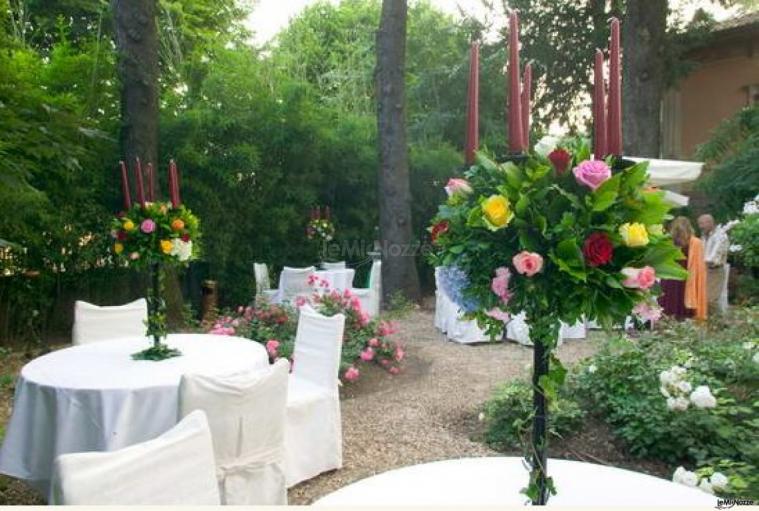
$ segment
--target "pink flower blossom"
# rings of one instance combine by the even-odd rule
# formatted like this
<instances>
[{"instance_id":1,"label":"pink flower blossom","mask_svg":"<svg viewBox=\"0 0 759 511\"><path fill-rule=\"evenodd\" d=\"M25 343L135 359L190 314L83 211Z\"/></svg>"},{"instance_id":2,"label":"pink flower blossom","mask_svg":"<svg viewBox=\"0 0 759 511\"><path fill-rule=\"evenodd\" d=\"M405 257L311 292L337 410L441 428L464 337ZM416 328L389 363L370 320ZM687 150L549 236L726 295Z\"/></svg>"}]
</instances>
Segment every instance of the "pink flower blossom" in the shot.
<instances>
[{"instance_id":1,"label":"pink flower blossom","mask_svg":"<svg viewBox=\"0 0 759 511\"><path fill-rule=\"evenodd\" d=\"M472 192L472 188L470 184L465 179L457 178L450 178L445 188L446 192L449 197L456 194L468 194Z\"/></svg>"},{"instance_id":2,"label":"pink flower blossom","mask_svg":"<svg viewBox=\"0 0 759 511\"><path fill-rule=\"evenodd\" d=\"M399 374L400 372L400 368L396 366L393 366L388 369L388 370L390 374L395 375Z\"/></svg>"},{"instance_id":3,"label":"pink flower blossom","mask_svg":"<svg viewBox=\"0 0 759 511\"><path fill-rule=\"evenodd\" d=\"M496 307L486 311L486 315L497 320L504 322L508 322L510 319L510 314L504 311L497 307Z\"/></svg>"},{"instance_id":4,"label":"pink flower blossom","mask_svg":"<svg viewBox=\"0 0 759 511\"><path fill-rule=\"evenodd\" d=\"M656 281L656 276L654 268L650 266L646 266L642 268L637 268L627 267L622 269L621 272L626 278L622 283L624 286L629 288L646 290L652 287Z\"/></svg>"},{"instance_id":5,"label":"pink flower blossom","mask_svg":"<svg viewBox=\"0 0 759 511\"><path fill-rule=\"evenodd\" d=\"M396 333L398 330L396 325L390 322L386 321L380 321L377 331L377 336L384 337Z\"/></svg>"},{"instance_id":6,"label":"pink flower blossom","mask_svg":"<svg viewBox=\"0 0 759 511\"><path fill-rule=\"evenodd\" d=\"M511 294L508 288L511 275L511 273L507 267L500 267L495 270L496 275L491 282L491 289L505 304L511 298Z\"/></svg>"},{"instance_id":7,"label":"pink flower blossom","mask_svg":"<svg viewBox=\"0 0 759 511\"><path fill-rule=\"evenodd\" d=\"M270 357L274 358L277 354L280 343L277 339L271 339L266 342L266 349Z\"/></svg>"},{"instance_id":8,"label":"pink flower blossom","mask_svg":"<svg viewBox=\"0 0 759 511\"><path fill-rule=\"evenodd\" d=\"M138 252L132 252L129 256L130 259L132 260L136 260L140 258L140 253Z\"/></svg>"},{"instance_id":9,"label":"pink flower blossom","mask_svg":"<svg viewBox=\"0 0 759 511\"><path fill-rule=\"evenodd\" d=\"M373 347L377 347L380 345L380 341L376 337L374 338L369 339L368 344L369 346Z\"/></svg>"},{"instance_id":10,"label":"pink flower blossom","mask_svg":"<svg viewBox=\"0 0 759 511\"><path fill-rule=\"evenodd\" d=\"M149 218L142 221L140 228L143 233L149 234L155 231L156 227L156 223L151 219L149 219Z\"/></svg>"},{"instance_id":11,"label":"pink flower blossom","mask_svg":"<svg viewBox=\"0 0 759 511\"><path fill-rule=\"evenodd\" d=\"M402 346L398 345L396 345L394 355L394 357L397 362L401 362L405 357L405 351Z\"/></svg>"},{"instance_id":12,"label":"pink flower blossom","mask_svg":"<svg viewBox=\"0 0 759 511\"><path fill-rule=\"evenodd\" d=\"M380 365L385 368L386 368L390 365L391 361L390 360L386 358L382 358L380 361Z\"/></svg>"},{"instance_id":13,"label":"pink flower blossom","mask_svg":"<svg viewBox=\"0 0 759 511\"><path fill-rule=\"evenodd\" d=\"M358 320L360 327L364 327L368 325L370 321L370 318L368 313L364 311L360 311L359 313L358 311Z\"/></svg>"},{"instance_id":14,"label":"pink flower blossom","mask_svg":"<svg viewBox=\"0 0 759 511\"><path fill-rule=\"evenodd\" d=\"M518 273L531 277L540 272L543 266L543 260L542 256L536 253L525 251L523 251L513 257L512 261L514 266Z\"/></svg>"},{"instance_id":15,"label":"pink flower blossom","mask_svg":"<svg viewBox=\"0 0 759 511\"><path fill-rule=\"evenodd\" d=\"M632 311L637 317L643 321L658 321L662 315L662 309L655 301L644 301L637 304Z\"/></svg>"},{"instance_id":16,"label":"pink flower blossom","mask_svg":"<svg viewBox=\"0 0 759 511\"><path fill-rule=\"evenodd\" d=\"M611 170L606 163L601 160L585 160L573 169L573 171L575 178L579 183L589 187L594 191L604 182L611 177Z\"/></svg>"},{"instance_id":17,"label":"pink flower blossom","mask_svg":"<svg viewBox=\"0 0 759 511\"><path fill-rule=\"evenodd\" d=\"M355 367L354 366L350 366L344 373L344 379L349 382L354 382L359 379L360 374L359 370Z\"/></svg>"},{"instance_id":18,"label":"pink flower blossom","mask_svg":"<svg viewBox=\"0 0 759 511\"><path fill-rule=\"evenodd\" d=\"M375 354L374 350L370 347L368 347L360 353L360 357L362 361L368 362L374 359Z\"/></svg>"},{"instance_id":19,"label":"pink flower blossom","mask_svg":"<svg viewBox=\"0 0 759 511\"><path fill-rule=\"evenodd\" d=\"M295 299L295 305L298 309L299 308L306 304L307 302L308 301L306 297L302 296L297 296Z\"/></svg>"}]
</instances>

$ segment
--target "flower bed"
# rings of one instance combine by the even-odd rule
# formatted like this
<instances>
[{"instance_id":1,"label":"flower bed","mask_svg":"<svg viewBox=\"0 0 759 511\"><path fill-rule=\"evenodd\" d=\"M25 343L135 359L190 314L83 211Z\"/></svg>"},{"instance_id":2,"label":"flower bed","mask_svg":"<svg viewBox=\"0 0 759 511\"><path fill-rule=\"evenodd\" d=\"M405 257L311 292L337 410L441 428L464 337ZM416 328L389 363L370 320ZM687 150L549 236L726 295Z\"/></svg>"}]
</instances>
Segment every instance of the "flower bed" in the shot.
<instances>
[{"instance_id":1,"label":"flower bed","mask_svg":"<svg viewBox=\"0 0 759 511\"><path fill-rule=\"evenodd\" d=\"M361 306L360 300L348 290L341 292L331 289L326 281L313 275L309 282L314 290L310 297L297 300L295 306L288 304L259 303L255 306L240 307L235 311L222 314L207 331L212 334L234 335L251 339L265 346L272 362L284 356L292 362L298 318L298 308L308 302L318 313L330 316L341 313L346 316L345 329L341 354L340 376L342 381L354 382L360 378L362 364L376 363L394 375L401 371L401 364L405 356L405 350L401 343L388 337L397 332L396 325L380 318L371 319Z\"/></svg>"}]
</instances>

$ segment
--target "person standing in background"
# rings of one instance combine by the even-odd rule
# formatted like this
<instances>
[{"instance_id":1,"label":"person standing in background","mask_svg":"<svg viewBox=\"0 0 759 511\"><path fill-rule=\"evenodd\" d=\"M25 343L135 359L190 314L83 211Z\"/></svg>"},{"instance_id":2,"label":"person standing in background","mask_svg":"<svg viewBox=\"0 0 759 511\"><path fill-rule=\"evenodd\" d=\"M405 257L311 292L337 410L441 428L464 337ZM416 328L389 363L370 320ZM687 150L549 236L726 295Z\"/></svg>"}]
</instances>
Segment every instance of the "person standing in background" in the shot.
<instances>
[{"instance_id":1,"label":"person standing in background","mask_svg":"<svg viewBox=\"0 0 759 511\"><path fill-rule=\"evenodd\" d=\"M704 247L704 258L707 268L707 299L709 312L725 312L722 308L720 298L722 294L727 276L726 267L729 244L729 239L725 230L716 225L713 216L705 213L698 218L698 225L701 232L701 237Z\"/></svg>"},{"instance_id":2,"label":"person standing in background","mask_svg":"<svg viewBox=\"0 0 759 511\"><path fill-rule=\"evenodd\" d=\"M674 219L670 224L669 231L676 246L680 248L686 258L679 263L689 272L686 281L663 279L661 283L662 292L658 300L665 314L680 319L692 318L703 320L707 318L706 278L706 265L704 264L703 243L694 233L689 219L681 216Z\"/></svg>"}]
</instances>

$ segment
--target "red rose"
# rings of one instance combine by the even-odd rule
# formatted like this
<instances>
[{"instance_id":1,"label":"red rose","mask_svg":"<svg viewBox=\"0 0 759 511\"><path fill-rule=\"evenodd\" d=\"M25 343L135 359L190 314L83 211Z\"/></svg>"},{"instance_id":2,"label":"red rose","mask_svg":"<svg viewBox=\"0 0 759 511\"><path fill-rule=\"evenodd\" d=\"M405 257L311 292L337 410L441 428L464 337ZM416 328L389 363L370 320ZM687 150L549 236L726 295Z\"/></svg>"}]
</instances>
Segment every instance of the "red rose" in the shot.
<instances>
[{"instance_id":1,"label":"red rose","mask_svg":"<svg viewBox=\"0 0 759 511\"><path fill-rule=\"evenodd\" d=\"M120 241L125 241L127 238L127 234L125 231L121 230L119 230L116 235L117 240Z\"/></svg>"},{"instance_id":2,"label":"red rose","mask_svg":"<svg viewBox=\"0 0 759 511\"><path fill-rule=\"evenodd\" d=\"M186 233L181 236L182 241L187 242L191 241L190 240L190 235Z\"/></svg>"},{"instance_id":3,"label":"red rose","mask_svg":"<svg viewBox=\"0 0 759 511\"><path fill-rule=\"evenodd\" d=\"M449 230L449 223L447 220L443 220L434 225L431 230L431 239L433 243L436 243L439 236L445 233Z\"/></svg>"},{"instance_id":4,"label":"red rose","mask_svg":"<svg viewBox=\"0 0 759 511\"><path fill-rule=\"evenodd\" d=\"M600 266L606 264L611 261L613 254L613 246L607 234L602 232L594 232L584 241L583 252L586 262L591 266Z\"/></svg>"},{"instance_id":5,"label":"red rose","mask_svg":"<svg viewBox=\"0 0 759 511\"><path fill-rule=\"evenodd\" d=\"M565 172L568 168L570 163L571 158L571 154L563 148L557 148L548 155L548 158L558 173L561 174Z\"/></svg>"}]
</instances>

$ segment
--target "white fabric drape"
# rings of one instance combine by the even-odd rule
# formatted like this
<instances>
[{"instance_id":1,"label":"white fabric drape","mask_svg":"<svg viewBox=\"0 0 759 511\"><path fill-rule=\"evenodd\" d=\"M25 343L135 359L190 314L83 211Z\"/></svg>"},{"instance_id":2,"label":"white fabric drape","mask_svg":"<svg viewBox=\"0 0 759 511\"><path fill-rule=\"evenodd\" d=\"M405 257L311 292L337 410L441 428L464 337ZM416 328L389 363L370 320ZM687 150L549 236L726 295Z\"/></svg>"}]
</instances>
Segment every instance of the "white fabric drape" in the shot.
<instances>
[{"instance_id":1,"label":"white fabric drape","mask_svg":"<svg viewBox=\"0 0 759 511\"><path fill-rule=\"evenodd\" d=\"M280 359L268 370L256 372L245 372L219 376L194 375L190 374L183 376L180 388L180 416L185 416L196 410L203 410L208 417L212 435L220 491L223 505L272 505L287 504L287 497L284 467L284 436L285 410L290 365L286 359Z\"/></svg>"},{"instance_id":2,"label":"white fabric drape","mask_svg":"<svg viewBox=\"0 0 759 511\"><path fill-rule=\"evenodd\" d=\"M37 358L24 366L17 384L13 410L0 451L0 472L29 482L47 494L53 462L58 455L75 452L96 451L112 451L155 438L173 427L177 421L179 386L182 375L186 373L212 375L261 370L269 367L268 356L264 347L247 339L223 336L192 334L173 334L168 336L167 345L181 350L182 356L159 362L132 360L131 355L149 346L149 341L143 337L99 342L58 350Z\"/></svg>"},{"instance_id":3,"label":"white fabric drape","mask_svg":"<svg viewBox=\"0 0 759 511\"><path fill-rule=\"evenodd\" d=\"M278 294L278 290L270 288L271 285L269 273L267 265L264 263L254 263L254 273L256 289L256 300L262 297L269 302L276 300Z\"/></svg>"},{"instance_id":4,"label":"white fabric drape","mask_svg":"<svg viewBox=\"0 0 759 511\"><path fill-rule=\"evenodd\" d=\"M463 319L459 307L450 299L442 288L439 283L439 268L435 268L436 293L435 326L446 335L446 338L457 343L466 344L483 342L487 342L491 340L489 335L482 329L478 326L476 321ZM497 338L501 338L500 334Z\"/></svg>"},{"instance_id":5,"label":"white fabric drape","mask_svg":"<svg viewBox=\"0 0 759 511\"><path fill-rule=\"evenodd\" d=\"M218 505L220 501L216 480L211 436L205 413L197 411L188 416L174 427L155 439L112 452L89 452L66 454L57 457L50 501L54 504L77 505Z\"/></svg>"},{"instance_id":6,"label":"white fabric drape","mask_svg":"<svg viewBox=\"0 0 759 511\"><path fill-rule=\"evenodd\" d=\"M301 308L294 350L293 372L290 377L287 400L287 414L285 432L286 474L288 487L292 486L326 471L341 468L342 464L342 436L338 381L345 316L341 314L329 317L317 313L306 304Z\"/></svg>"},{"instance_id":7,"label":"white fabric drape","mask_svg":"<svg viewBox=\"0 0 759 511\"><path fill-rule=\"evenodd\" d=\"M526 322L524 312L512 317L511 321L507 323L507 330L506 335L507 339L512 340L524 345L532 345L529 335L529 327ZM585 339L587 336L587 329L585 321L579 321L573 325L568 325L565 323L561 323L559 343L565 339Z\"/></svg>"},{"instance_id":8,"label":"white fabric drape","mask_svg":"<svg viewBox=\"0 0 759 511\"><path fill-rule=\"evenodd\" d=\"M371 318L379 315L382 297L382 265L381 260L374 260L370 272L368 288L353 288L352 293L359 298L363 310L367 312Z\"/></svg>"},{"instance_id":9,"label":"white fabric drape","mask_svg":"<svg viewBox=\"0 0 759 511\"><path fill-rule=\"evenodd\" d=\"M135 336L144 336L146 331L147 309L147 301L142 298L127 304L118 306L99 306L81 301L76 301L74 314L75 318L72 333L72 344L78 345L111 339Z\"/></svg>"}]
</instances>

